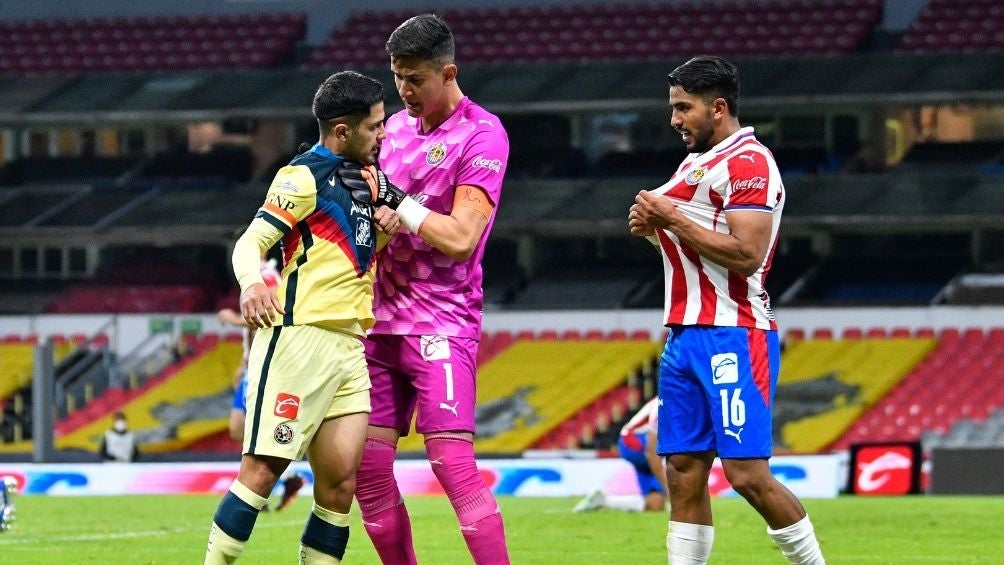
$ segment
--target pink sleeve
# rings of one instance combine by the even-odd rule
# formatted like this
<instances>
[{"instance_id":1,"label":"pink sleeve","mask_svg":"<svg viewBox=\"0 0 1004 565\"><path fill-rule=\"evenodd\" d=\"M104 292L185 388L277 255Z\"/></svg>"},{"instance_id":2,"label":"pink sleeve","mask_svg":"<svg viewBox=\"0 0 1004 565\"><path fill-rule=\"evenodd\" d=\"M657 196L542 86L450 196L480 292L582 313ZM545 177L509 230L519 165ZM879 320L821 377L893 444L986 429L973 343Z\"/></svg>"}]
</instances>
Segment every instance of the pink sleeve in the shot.
<instances>
[{"instance_id":1,"label":"pink sleeve","mask_svg":"<svg viewBox=\"0 0 1004 565\"><path fill-rule=\"evenodd\" d=\"M458 164L456 186L469 185L481 187L487 193L494 206L498 204L503 179L507 164L509 149L508 140L504 130L500 128L495 128L491 130L482 130L475 133L466 145Z\"/></svg>"}]
</instances>

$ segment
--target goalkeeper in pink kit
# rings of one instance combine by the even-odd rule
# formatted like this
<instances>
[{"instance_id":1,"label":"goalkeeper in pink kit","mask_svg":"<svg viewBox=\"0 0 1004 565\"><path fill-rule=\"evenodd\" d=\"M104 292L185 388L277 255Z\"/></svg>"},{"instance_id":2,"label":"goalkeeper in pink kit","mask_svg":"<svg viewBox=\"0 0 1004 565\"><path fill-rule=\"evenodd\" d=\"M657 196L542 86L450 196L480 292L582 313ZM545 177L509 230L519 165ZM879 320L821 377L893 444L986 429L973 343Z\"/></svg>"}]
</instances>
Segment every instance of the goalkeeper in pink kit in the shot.
<instances>
[{"instance_id":1,"label":"goalkeeper in pink kit","mask_svg":"<svg viewBox=\"0 0 1004 565\"><path fill-rule=\"evenodd\" d=\"M404 228L390 242L378 261L374 303L376 321L365 346L372 384L372 410L356 492L366 530L384 564L416 563L409 516L392 470L399 437L408 433L412 416L417 412L416 430L423 435L431 466L454 508L468 548L476 564L509 563L502 517L497 502L477 470L474 454L476 354L480 337L483 299L481 262L497 208L508 157L508 139L500 120L464 96L458 85L452 33L443 20L429 13L406 20L391 35L386 45L398 90L406 108L389 118L379 160L383 170L348 163L338 172L345 184L364 190L369 187L378 195L377 202L395 209Z\"/></svg>"}]
</instances>

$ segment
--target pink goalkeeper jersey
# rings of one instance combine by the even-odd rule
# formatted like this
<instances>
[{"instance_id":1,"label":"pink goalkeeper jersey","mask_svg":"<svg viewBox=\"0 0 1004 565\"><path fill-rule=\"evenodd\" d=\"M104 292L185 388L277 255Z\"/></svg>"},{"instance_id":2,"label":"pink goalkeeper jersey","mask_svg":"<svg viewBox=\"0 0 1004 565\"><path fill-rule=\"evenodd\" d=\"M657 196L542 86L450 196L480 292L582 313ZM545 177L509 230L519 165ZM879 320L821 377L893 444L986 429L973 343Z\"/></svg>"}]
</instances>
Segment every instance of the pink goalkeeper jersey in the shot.
<instances>
[{"instance_id":1,"label":"pink goalkeeper jersey","mask_svg":"<svg viewBox=\"0 0 1004 565\"><path fill-rule=\"evenodd\" d=\"M450 215L457 187L463 185L479 186L489 197L495 209L473 254L465 261L455 261L404 228L390 240L379 258L375 286L374 309L376 321L371 333L405 335L439 335L472 338L480 337L483 299L481 261L497 210L509 151L507 135L498 118L464 97L452 115L434 130L424 133L420 131L420 120L400 111L388 120L380 157L381 167L392 181L409 195L434 212Z\"/></svg>"},{"instance_id":2,"label":"pink goalkeeper jersey","mask_svg":"<svg viewBox=\"0 0 1004 565\"><path fill-rule=\"evenodd\" d=\"M763 329L776 329L776 324L764 283L770 268L776 245L784 198L784 191L779 172L772 155L754 136L753 128L746 126L704 153L688 155L668 182L652 192L669 197L683 215L706 229L729 234L726 211L751 210L771 215L772 221L769 250L758 270L748 277L725 268L702 256L695 250L682 244L675 235L666 230L656 230L665 267L665 324L755 327Z\"/></svg>"}]
</instances>

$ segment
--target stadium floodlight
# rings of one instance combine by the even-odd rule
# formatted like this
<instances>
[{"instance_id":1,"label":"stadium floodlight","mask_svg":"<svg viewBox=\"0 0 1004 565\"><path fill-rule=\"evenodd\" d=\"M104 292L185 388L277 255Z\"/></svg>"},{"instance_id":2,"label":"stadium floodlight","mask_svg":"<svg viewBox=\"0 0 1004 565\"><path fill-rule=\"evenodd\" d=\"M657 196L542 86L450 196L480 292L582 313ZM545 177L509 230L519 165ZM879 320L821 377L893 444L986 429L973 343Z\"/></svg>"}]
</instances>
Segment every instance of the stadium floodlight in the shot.
<instances>
[{"instance_id":1,"label":"stadium floodlight","mask_svg":"<svg viewBox=\"0 0 1004 565\"><path fill-rule=\"evenodd\" d=\"M2 479L2 488L0 488L0 533L12 528L15 517L14 495L17 488L17 482L13 477L5 476Z\"/></svg>"}]
</instances>

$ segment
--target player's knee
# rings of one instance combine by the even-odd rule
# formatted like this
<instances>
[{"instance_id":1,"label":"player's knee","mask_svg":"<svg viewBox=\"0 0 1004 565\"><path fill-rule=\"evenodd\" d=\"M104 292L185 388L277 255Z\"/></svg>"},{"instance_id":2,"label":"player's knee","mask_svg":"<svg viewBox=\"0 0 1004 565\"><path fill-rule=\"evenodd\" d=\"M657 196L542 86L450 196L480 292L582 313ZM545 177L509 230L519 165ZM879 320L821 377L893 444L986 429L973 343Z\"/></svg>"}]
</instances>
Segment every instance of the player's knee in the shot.
<instances>
[{"instance_id":1,"label":"player's knee","mask_svg":"<svg viewBox=\"0 0 1004 565\"><path fill-rule=\"evenodd\" d=\"M768 480L770 479L769 473L766 477L755 469L740 468L738 469L725 469L726 477L733 489L739 494L745 498L758 497L769 488Z\"/></svg>"},{"instance_id":2,"label":"player's knee","mask_svg":"<svg viewBox=\"0 0 1004 565\"><path fill-rule=\"evenodd\" d=\"M348 510L356 491L356 481L354 475L337 482L316 482L315 476L314 493L314 498L316 503L325 508L329 508L339 512L344 512Z\"/></svg>"},{"instance_id":3,"label":"player's knee","mask_svg":"<svg viewBox=\"0 0 1004 565\"><path fill-rule=\"evenodd\" d=\"M478 473L473 449L473 443L467 438L453 434L431 435L426 437L426 450L431 467L447 495L451 498L465 495L484 486L484 482Z\"/></svg>"}]
</instances>

